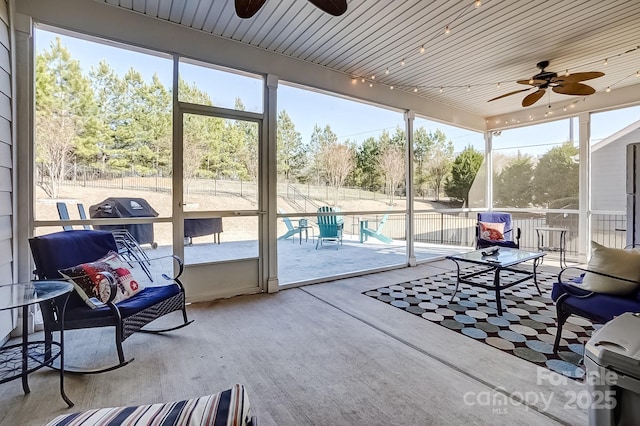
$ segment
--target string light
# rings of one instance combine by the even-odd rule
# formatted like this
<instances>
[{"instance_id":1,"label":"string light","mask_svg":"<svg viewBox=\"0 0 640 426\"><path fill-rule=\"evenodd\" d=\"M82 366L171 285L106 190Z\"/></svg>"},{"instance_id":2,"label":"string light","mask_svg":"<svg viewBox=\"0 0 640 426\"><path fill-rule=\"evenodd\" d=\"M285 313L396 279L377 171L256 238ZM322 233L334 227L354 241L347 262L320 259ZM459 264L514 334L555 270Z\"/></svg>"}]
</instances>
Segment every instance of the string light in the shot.
<instances>
[{"instance_id":1,"label":"string light","mask_svg":"<svg viewBox=\"0 0 640 426\"><path fill-rule=\"evenodd\" d=\"M609 93L611 91L611 87L610 86L606 88L606 92Z\"/></svg>"},{"instance_id":2,"label":"string light","mask_svg":"<svg viewBox=\"0 0 640 426\"><path fill-rule=\"evenodd\" d=\"M413 90L414 94L420 89L438 89L441 94L445 88L454 88L466 87L466 91L470 91L472 87L478 87L491 85L495 84L497 88L501 88L501 82L493 83L485 83L466 85L420 86L393 86L402 90ZM462 9L457 17L450 22L445 28L444 34L449 34L453 26L458 20L474 10L482 5L481 0L467 3L466 9ZM409 52L410 57L404 56L399 63L400 67L407 65L407 60L420 54L424 54L430 42L436 39L442 33L435 31L430 39L420 45L418 49ZM361 77L355 76L352 80L353 85L357 83L357 79L361 79L362 83L373 80L381 80L377 78L374 73L369 77ZM633 76L640 77L640 69L608 87L606 91L609 92L613 87L618 85L624 80ZM631 53L640 51L640 45L610 57L615 58ZM598 61L593 61L585 64L577 65L575 68L580 68L598 63ZM391 68L387 66L384 70L385 76L390 74ZM533 77L528 80L529 85L534 85L536 81ZM565 69L563 76L570 76L569 69ZM602 63L607 66L609 57L606 57ZM390 87L388 84L382 83L388 87Z\"/></svg>"},{"instance_id":3,"label":"string light","mask_svg":"<svg viewBox=\"0 0 640 426\"><path fill-rule=\"evenodd\" d=\"M393 84L391 87L390 85L390 90L393 90L394 88Z\"/></svg>"},{"instance_id":4,"label":"string light","mask_svg":"<svg viewBox=\"0 0 640 426\"><path fill-rule=\"evenodd\" d=\"M373 87L373 83L371 83L370 82L369 87Z\"/></svg>"},{"instance_id":5,"label":"string light","mask_svg":"<svg viewBox=\"0 0 640 426\"><path fill-rule=\"evenodd\" d=\"M479 8L480 7L482 3L481 4L481 0L476 0L474 4L475 8Z\"/></svg>"}]
</instances>

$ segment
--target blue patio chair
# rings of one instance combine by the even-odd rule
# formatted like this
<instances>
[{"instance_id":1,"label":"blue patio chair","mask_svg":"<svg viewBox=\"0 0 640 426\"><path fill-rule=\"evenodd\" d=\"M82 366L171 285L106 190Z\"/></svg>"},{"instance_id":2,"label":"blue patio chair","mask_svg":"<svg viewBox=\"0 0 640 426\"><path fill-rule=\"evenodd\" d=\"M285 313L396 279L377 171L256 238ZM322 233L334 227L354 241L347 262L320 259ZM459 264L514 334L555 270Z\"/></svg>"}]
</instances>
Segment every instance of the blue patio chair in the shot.
<instances>
[{"instance_id":1,"label":"blue patio chair","mask_svg":"<svg viewBox=\"0 0 640 426\"><path fill-rule=\"evenodd\" d=\"M477 214L478 221L476 228L476 249L480 249L495 246L514 248L518 249L521 232L520 228L513 228L511 213L495 212L481 212Z\"/></svg>"},{"instance_id":2,"label":"blue patio chair","mask_svg":"<svg viewBox=\"0 0 640 426\"><path fill-rule=\"evenodd\" d=\"M368 228L368 220L360 220L360 242L362 243L368 240L369 236L375 238L385 243L389 244L393 242L391 238L382 234L383 228L387 219L388 219L388 214L385 214L380 221L376 230Z\"/></svg>"},{"instance_id":3,"label":"blue patio chair","mask_svg":"<svg viewBox=\"0 0 640 426\"><path fill-rule=\"evenodd\" d=\"M300 227L298 226L294 226L290 218L286 217L281 218L287 228L287 232L279 237L278 236L278 240L286 239L292 236L294 236L293 240L295 243L295 235L300 233L301 231ZM278 212L281 214L285 214L286 212L278 208Z\"/></svg>"},{"instance_id":4,"label":"blue patio chair","mask_svg":"<svg viewBox=\"0 0 640 426\"><path fill-rule=\"evenodd\" d=\"M342 239L343 223L338 216L335 215L336 210L328 206L323 206L318 209L318 213L335 213L332 215L323 215L319 214L317 217L317 221L319 229L319 235L316 244L316 249L322 244L324 240L333 241L342 245Z\"/></svg>"},{"instance_id":5,"label":"blue patio chair","mask_svg":"<svg viewBox=\"0 0 640 426\"><path fill-rule=\"evenodd\" d=\"M70 218L66 204L67 203L61 202L56 202L57 212L58 210L59 218L62 220L70 220ZM72 230L74 228L70 225L62 225L64 231Z\"/></svg>"}]
</instances>

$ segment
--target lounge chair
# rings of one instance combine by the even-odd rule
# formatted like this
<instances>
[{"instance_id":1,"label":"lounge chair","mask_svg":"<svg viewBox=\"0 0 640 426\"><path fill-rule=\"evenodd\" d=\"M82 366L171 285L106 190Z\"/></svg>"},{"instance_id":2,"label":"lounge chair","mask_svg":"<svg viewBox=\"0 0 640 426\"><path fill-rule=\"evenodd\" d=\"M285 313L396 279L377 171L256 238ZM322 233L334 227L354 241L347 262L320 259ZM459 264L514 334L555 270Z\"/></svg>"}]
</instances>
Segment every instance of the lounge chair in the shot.
<instances>
[{"instance_id":1,"label":"lounge chair","mask_svg":"<svg viewBox=\"0 0 640 426\"><path fill-rule=\"evenodd\" d=\"M324 240L333 241L342 245L343 223L335 214L336 210L328 206L323 206L318 209L318 213L335 213L332 215L327 215L319 214L317 217L317 221L319 229L319 235L316 244L316 249L322 244Z\"/></svg>"},{"instance_id":2,"label":"lounge chair","mask_svg":"<svg viewBox=\"0 0 640 426\"><path fill-rule=\"evenodd\" d=\"M360 220L360 242L363 243L368 240L369 236L375 238L385 243L389 244L393 242L391 238L382 234L382 231L385 223L388 218L388 214L385 214L382 218L378 224L378 226L375 230L368 228L368 220Z\"/></svg>"},{"instance_id":3,"label":"lounge chair","mask_svg":"<svg viewBox=\"0 0 640 426\"><path fill-rule=\"evenodd\" d=\"M278 236L278 240L286 239L292 236L294 236L293 240L295 243L295 236L296 234L300 234L301 230L302 229L298 226L294 226L290 218L286 217L281 217L282 221L283 221L287 228L287 232L279 237ZM281 214L287 213L281 210L279 210L277 211Z\"/></svg>"}]
</instances>

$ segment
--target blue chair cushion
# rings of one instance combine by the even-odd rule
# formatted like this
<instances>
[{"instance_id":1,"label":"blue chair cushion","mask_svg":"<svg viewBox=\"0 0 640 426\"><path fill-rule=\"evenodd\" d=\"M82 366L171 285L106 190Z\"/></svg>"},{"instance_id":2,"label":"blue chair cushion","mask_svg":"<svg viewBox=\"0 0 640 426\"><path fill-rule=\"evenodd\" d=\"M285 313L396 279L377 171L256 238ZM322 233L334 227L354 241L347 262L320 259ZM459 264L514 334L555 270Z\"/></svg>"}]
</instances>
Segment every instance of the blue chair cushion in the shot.
<instances>
[{"instance_id":1,"label":"blue chair cushion","mask_svg":"<svg viewBox=\"0 0 640 426\"><path fill-rule=\"evenodd\" d=\"M512 218L510 213L494 212L479 212L478 215L478 221L484 222L495 223L505 223L504 230L504 236L505 240L510 241L514 239L512 228Z\"/></svg>"},{"instance_id":2,"label":"blue chair cushion","mask_svg":"<svg viewBox=\"0 0 640 426\"><path fill-rule=\"evenodd\" d=\"M118 248L111 232L92 230L69 230L46 235L33 237L30 242L38 275L43 279L52 279L63 278L58 271L84 263L92 262L106 255L110 250L117 252Z\"/></svg>"},{"instance_id":3,"label":"blue chair cushion","mask_svg":"<svg viewBox=\"0 0 640 426\"><path fill-rule=\"evenodd\" d=\"M606 322L626 312L640 312L640 303L635 296L631 298L601 293L592 293L583 289L578 286L556 282L553 286L552 291L552 298L555 302L562 294L571 293L568 297L562 301L563 307L567 306L569 311L579 313L579 315L593 320ZM582 277L578 277L574 282L579 284Z\"/></svg>"},{"instance_id":4,"label":"blue chair cushion","mask_svg":"<svg viewBox=\"0 0 640 426\"><path fill-rule=\"evenodd\" d=\"M123 319L133 315L180 293L180 289L178 285L153 286L147 287L135 295L135 297L130 298L116 304L120 312ZM67 309L65 317L66 322L100 320L111 317L110 307L106 306L98 307L94 309L90 309L85 303L75 309Z\"/></svg>"}]
</instances>

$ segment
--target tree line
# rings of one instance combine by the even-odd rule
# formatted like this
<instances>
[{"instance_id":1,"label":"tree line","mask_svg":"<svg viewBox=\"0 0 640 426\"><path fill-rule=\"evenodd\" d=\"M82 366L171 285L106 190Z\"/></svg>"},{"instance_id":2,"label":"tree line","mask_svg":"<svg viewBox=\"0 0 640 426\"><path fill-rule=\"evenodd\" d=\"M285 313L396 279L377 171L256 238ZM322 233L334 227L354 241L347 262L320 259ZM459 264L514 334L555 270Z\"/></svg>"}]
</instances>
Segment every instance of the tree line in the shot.
<instances>
[{"instance_id":1,"label":"tree line","mask_svg":"<svg viewBox=\"0 0 640 426\"><path fill-rule=\"evenodd\" d=\"M55 198L71 165L92 167L100 171L124 171L139 175L172 175L172 94L155 73L149 83L132 67L122 77L104 60L86 73L57 37L47 49L36 56L36 160L44 179L39 179L47 195ZM280 180L334 187L336 196L342 186L352 186L387 193L391 204L397 194L404 194L406 136L403 129L397 128L392 132L384 131L378 137L369 137L360 143L350 140L340 141L329 125L316 124L308 142L303 140L286 110L280 110L277 119L277 171ZM194 178L228 179L255 181L258 161L258 127L255 123L184 113L183 128L183 172L186 186ZM417 195L431 192L438 201L443 191L452 200L468 203L468 192L483 161L483 154L470 147L455 157L453 142L440 130L428 131L421 127L414 130L414 176ZM506 206L510 203L523 203L528 195L531 203L541 188L547 193L553 173L533 173L543 166L553 168L556 160L540 161L535 169L532 157L520 156L503 168L493 181L504 189L493 191ZM179 78L179 101L212 106L211 96L196 86ZM510 190L514 182L526 184L532 191ZM235 109L245 110L241 99L236 98Z\"/></svg>"}]
</instances>

